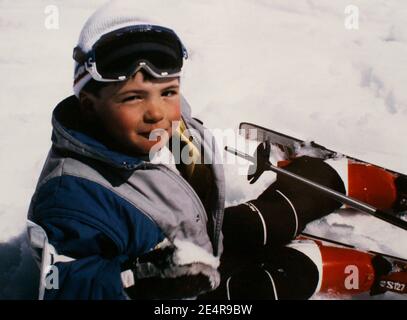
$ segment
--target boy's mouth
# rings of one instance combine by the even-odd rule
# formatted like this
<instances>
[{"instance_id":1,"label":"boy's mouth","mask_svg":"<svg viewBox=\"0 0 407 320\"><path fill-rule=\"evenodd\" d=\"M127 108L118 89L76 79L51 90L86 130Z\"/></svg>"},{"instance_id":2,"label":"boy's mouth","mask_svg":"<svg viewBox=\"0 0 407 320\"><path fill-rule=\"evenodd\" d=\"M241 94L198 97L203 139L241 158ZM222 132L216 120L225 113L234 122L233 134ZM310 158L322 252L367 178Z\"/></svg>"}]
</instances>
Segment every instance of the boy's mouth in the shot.
<instances>
[{"instance_id":1,"label":"boy's mouth","mask_svg":"<svg viewBox=\"0 0 407 320\"><path fill-rule=\"evenodd\" d=\"M138 133L138 135L139 135L147 139L148 140L150 140L150 136L152 141L156 141L161 139L161 135L158 133L163 131L162 130L166 131L168 135L168 133L169 129L159 128L161 129L154 129L158 131L157 134L154 134L154 130L151 131Z\"/></svg>"},{"instance_id":2,"label":"boy's mouth","mask_svg":"<svg viewBox=\"0 0 407 320\"><path fill-rule=\"evenodd\" d=\"M147 139L149 139L150 135L150 132L147 132L143 133L138 133L138 135L143 137Z\"/></svg>"}]
</instances>

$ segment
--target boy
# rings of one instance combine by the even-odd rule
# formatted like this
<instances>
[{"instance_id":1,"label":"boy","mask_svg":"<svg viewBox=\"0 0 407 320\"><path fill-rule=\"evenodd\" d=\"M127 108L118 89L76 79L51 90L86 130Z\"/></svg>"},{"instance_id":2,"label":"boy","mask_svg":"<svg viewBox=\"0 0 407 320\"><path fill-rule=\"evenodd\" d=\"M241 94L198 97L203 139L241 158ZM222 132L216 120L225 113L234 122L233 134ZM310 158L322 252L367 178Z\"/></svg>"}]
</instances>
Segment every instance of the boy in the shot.
<instances>
[{"instance_id":1,"label":"boy","mask_svg":"<svg viewBox=\"0 0 407 320\"><path fill-rule=\"evenodd\" d=\"M321 270L310 249L283 247L300 233L307 223L339 208L340 204L312 190L306 190L280 177L256 199L241 205L224 209L224 182L222 165L217 160L212 164L184 163L171 164L162 162L154 151L160 149L170 157L179 158L179 149L165 146L176 140L199 160L204 154L215 160L220 157L210 138L203 140L203 125L192 117L190 107L180 94L180 74L187 51L174 31L165 27L141 22L129 11L117 14L109 3L96 12L85 24L74 52L75 66L74 96L67 98L56 107L53 114L52 146L30 205L29 216L29 234L33 248L42 264L40 299L151 299L214 298L308 298L316 291ZM344 193L343 183L335 171L321 160L302 156L286 168L303 175ZM56 266L56 282L49 283L49 266ZM188 129L194 129L198 137L186 134Z\"/></svg>"}]
</instances>

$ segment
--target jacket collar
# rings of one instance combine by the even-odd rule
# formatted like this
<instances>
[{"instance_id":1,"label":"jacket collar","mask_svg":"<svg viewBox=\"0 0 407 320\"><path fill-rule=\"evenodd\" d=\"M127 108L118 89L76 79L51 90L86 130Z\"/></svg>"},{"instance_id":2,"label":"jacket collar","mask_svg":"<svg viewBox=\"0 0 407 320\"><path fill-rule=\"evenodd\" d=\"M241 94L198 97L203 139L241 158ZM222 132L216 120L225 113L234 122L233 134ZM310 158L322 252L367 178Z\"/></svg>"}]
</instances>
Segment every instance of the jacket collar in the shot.
<instances>
[{"instance_id":1,"label":"jacket collar","mask_svg":"<svg viewBox=\"0 0 407 320\"><path fill-rule=\"evenodd\" d=\"M99 140L94 134L81 129L81 123L79 115L79 100L74 96L70 96L57 105L53 112L52 119L53 130L52 137L52 141L54 146L64 151L72 152L76 154L101 161L118 168L132 170L148 161L148 156L142 157L133 157L111 149Z\"/></svg>"}]
</instances>

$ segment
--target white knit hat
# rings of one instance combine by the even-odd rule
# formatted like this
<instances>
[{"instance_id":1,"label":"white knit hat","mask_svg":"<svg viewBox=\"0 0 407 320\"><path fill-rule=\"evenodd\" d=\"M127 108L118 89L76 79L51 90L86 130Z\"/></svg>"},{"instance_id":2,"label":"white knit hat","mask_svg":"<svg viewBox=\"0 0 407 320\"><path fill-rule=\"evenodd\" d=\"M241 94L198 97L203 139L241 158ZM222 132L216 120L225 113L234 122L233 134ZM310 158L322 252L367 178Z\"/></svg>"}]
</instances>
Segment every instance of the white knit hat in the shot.
<instances>
[{"instance_id":1,"label":"white knit hat","mask_svg":"<svg viewBox=\"0 0 407 320\"><path fill-rule=\"evenodd\" d=\"M110 1L99 9L88 19L83 28L80 35L77 46L86 54L91 50L96 41L97 41L104 35L108 33L125 27L137 25L150 25L152 24L159 25L150 20L143 19L136 15L136 9L137 1L122 1ZM75 62L74 75L74 84L73 88L75 94L78 98L80 92L83 88L92 78L90 74L86 70L84 66Z\"/></svg>"}]
</instances>

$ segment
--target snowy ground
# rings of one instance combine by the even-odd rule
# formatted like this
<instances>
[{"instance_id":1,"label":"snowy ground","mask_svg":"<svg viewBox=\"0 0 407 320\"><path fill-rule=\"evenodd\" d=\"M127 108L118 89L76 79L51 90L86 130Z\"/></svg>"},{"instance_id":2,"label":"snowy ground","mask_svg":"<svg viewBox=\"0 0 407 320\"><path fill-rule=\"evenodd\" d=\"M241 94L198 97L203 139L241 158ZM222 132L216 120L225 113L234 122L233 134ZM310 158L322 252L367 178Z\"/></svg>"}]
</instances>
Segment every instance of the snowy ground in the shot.
<instances>
[{"instance_id":1,"label":"snowy ground","mask_svg":"<svg viewBox=\"0 0 407 320\"><path fill-rule=\"evenodd\" d=\"M326 146L407 174L407 151L405 139L407 135L407 91L403 87L407 82L407 2L399 0L356 0L350 1L294 0L138 0L140 17L153 18L176 29L190 52L183 81L183 93L192 105L195 116L203 120L208 128L237 128L240 121L249 121L305 139L312 139ZM0 101L0 196L0 299L34 298L35 280L34 266L25 241L24 232L27 207L50 144L50 115L55 104L71 93L72 65L71 54L83 23L93 10L106 1L98 0L43 1L39 0L0 0L0 70L2 75ZM362 247L407 257L407 233L368 216L337 212L324 219L309 225L307 231L352 243ZM273 180L272 174L266 175L253 186L249 186L237 166L226 166L228 204L249 200ZM360 12L358 30L346 30L344 9L349 4L356 5ZM59 28L55 30L45 28L45 8L53 4L59 9ZM402 297L388 294L383 298L396 299Z\"/></svg>"}]
</instances>

